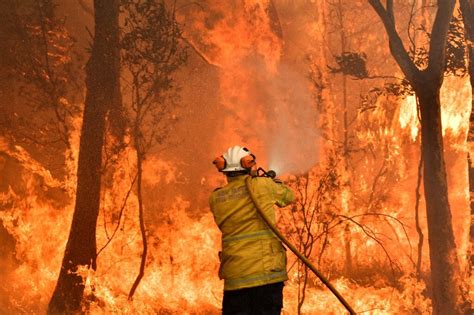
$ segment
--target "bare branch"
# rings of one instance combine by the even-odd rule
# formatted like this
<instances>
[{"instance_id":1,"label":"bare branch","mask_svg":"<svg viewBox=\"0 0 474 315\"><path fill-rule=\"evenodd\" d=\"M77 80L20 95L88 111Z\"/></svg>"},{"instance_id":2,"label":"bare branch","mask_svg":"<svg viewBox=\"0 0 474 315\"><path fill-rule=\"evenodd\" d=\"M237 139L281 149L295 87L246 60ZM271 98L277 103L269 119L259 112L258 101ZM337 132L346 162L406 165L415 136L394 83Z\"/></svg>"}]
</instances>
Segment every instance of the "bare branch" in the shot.
<instances>
[{"instance_id":1,"label":"bare branch","mask_svg":"<svg viewBox=\"0 0 474 315\"><path fill-rule=\"evenodd\" d=\"M455 0L438 0L438 7L432 30L432 34L430 42L429 55L429 64L427 69L438 77L442 78L445 65L445 49L449 25L452 17L455 4Z\"/></svg>"},{"instance_id":2,"label":"bare branch","mask_svg":"<svg viewBox=\"0 0 474 315\"><path fill-rule=\"evenodd\" d=\"M389 254L389 253L383 244L383 242L378 238L377 237L377 233L368 227L362 224L350 217L349 217L342 215L340 216L342 217L358 226L364 233L365 235L375 241L381 248L384 252L386 256L389 261L390 269L391 267L393 277L395 278L395 273L394 262Z\"/></svg>"},{"instance_id":3,"label":"bare branch","mask_svg":"<svg viewBox=\"0 0 474 315\"><path fill-rule=\"evenodd\" d=\"M387 12L389 17L394 25L395 25L394 11L393 8L393 0L387 0Z\"/></svg>"},{"instance_id":4,"label":"bare branch","mask_svg":"<svg viewBox=\"0 0 474 315\"><path fill-rule=\"evenodd\" d=\"M102 251L107 247L114 237L119 228L121 222L121 218L127 202L130 195L133 189L135 183L137 179L137 173L134 177L129 189L126 194L119 212L118 221L116 226L111 236L109 237L108 238L106 243L97 251L96 258L97 258ZM104 213L104 217L105 219L105 215ZM106 229L106 233L107 235L107 231Z\"/></svg>"},{"instance_id":5,"label":"bare branch","mask_svg":"<svg viewBox=\"0 0 474 315\"><path fill-rule=\"evenodd\" d=\"M415 27L414 23L413 25L413 20L415 9L416 0L413 0L412 3L410 13L407 30L407 33L410 43L409 49L412 54L414 54L416 47L415 38L416 34L416 30L413 31L413 36L411 35L410 30L412 27L412 25L414 29Z\"/></svg>"},{"instance_id":6,"label":"bare branch","mask_svg":"<svg viewBox=\"0 0 474 315\"><path fill-rule=\"evenodd\" d=\"M389 45L391 53L406 77L410 82L414 82L415 77L419 74L420 70L415 66L413 62L410 58L396 29L395 24L393 18L393 5L389 7L392 11L392 13L388 13L383 6L379 0L368 0L369 3L380 17L384 25L386 30L389 37Z\"/></svg>"},{"instance_id":7,"label":"bare branch","mask_svg":"<svg viewBox=\"0 0 474 315\"><path fill-rule=\"evenodd\" d=\"M202 53L196 48L194 44L189 41L188 39L181 35L180 38L190 47L191 47L196 54L201 57L202 60L204 61L208 64L215 67L219 67L219 66L213 63Z\"/></svg>"}]
</instances>

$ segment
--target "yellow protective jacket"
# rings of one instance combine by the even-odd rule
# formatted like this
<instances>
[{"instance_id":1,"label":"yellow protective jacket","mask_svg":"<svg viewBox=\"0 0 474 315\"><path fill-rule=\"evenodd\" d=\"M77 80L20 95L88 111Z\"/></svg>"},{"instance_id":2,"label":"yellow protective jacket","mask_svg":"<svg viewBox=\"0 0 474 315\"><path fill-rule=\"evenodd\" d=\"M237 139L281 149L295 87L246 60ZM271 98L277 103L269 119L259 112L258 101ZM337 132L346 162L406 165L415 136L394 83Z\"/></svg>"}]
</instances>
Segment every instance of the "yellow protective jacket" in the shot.
<instances>
[{"instance_id":1,"label":"yellow protective jacket","mask_svg":"<svg viewBox=\"0 0 474 315\"><path fill-rule=\"evenodd\" d=\"M219 277L224 280L224 290L228 291L274 283L287 280L286 265L286 255L285 250L281 243L260 217L248 193L245 181L249 174L235 177L228 177L228 184L222 188L215 190L210 197L210 207L218 226L222 233L222 250L220 254L221 265L219 271ZM261 177L253 177L250 182L251 188L255 195L261 208L275 225L275 215L274 204L282 208L294 201L294 194L290 188L269 178Z\"/></svg>"}]
</instances>

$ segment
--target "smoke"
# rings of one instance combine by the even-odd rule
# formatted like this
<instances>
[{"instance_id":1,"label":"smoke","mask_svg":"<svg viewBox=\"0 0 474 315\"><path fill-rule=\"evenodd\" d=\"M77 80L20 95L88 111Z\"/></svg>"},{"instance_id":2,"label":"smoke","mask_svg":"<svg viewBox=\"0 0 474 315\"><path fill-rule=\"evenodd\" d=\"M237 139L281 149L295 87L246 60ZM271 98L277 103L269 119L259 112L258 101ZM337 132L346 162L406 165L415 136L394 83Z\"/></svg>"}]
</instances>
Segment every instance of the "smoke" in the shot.
<instances>
[{"instance_id":1,"label":"smoke","mask_svg":"<svg viewBox=\"0 0 474 315\"><path fill-rule=\"evenodd\" d=\"M269 168L275 170L277 174L298 173L305 173L318 162L318 144L317 113L311 95L309 83L305 76L299 73L288 64L282 62L278 64L276 72L269 71L260 57L255 57L241 65L243 70L248 74L246 92L238 99L239 104L232 104L233 108L241 108L250 109L250 113L236 114L240 116L247 116L246 128L242 132L247 142L258 142L266 157L264 160ZM234 114L240 112L235 109Z\"/></svg>"},{"instance_id":2,"label":"smoke","mask_svg":"<svg viewBox=\"0 0 474 315\"><path fill-rule=\"evenodd\" d=\"M316 109L312 98L310 82L307 78L309 65L301 70L301 60L285 60L284 44L283 40L272 25L279 24L268 13L268 1L236 1L232 7L226 6L225 14L219 14L225 10L218 5L212 4L214 13L210 13L206 20L213 20L201 28L200 41L205 41L206 45L198 45L202 48L201 52L218 67L220 105L218 109L217 133L214 137L215 151L222 152L232 145L240 144L246 146L258 155L258 164L266 168L270 167L280 173L305 173L317 162L318 151L317 146L318 138Z\"/></svg>"},{"instance_id":3,"label":"smoke","mask_svg":"<svg viewBox=\"0 0 474 315\"><path fill-rule=\"evenodd\" d=\"M217 143L221 144L220 150L235 144L245 145L258 155L259 164L263 162L262 166L274 169L278 174L287 173L304 173L317 163L318 147L317 113L312 99L308 80L302 75L285 63L279 63L275 72L270 71L266 66L262 56L254 56L239 64L238 73L234 71L224 71L221 75L221 85L220 89L222 104L219 130L224 131L217 136Z\"/></svg>"},{"instance_id":4,"label":"smoke","mask_svg":"<svg viewBox=\"0 0 474 315\"><path fill-rule=\"evenodd\" d=\"M268 122L273 122L273 126L268 129L265 138L268 145L268 157L269 167L277 172L277 174L286 173L302 173L306 172L317 163L318 152L317 147L317 140L318 136L317 125L317 116L315 108L312 102L308 81L289 67L282 65L270 91L269 96L269 101L267 105L272 111L268 118Z\"/></svg>"}]
</instances>

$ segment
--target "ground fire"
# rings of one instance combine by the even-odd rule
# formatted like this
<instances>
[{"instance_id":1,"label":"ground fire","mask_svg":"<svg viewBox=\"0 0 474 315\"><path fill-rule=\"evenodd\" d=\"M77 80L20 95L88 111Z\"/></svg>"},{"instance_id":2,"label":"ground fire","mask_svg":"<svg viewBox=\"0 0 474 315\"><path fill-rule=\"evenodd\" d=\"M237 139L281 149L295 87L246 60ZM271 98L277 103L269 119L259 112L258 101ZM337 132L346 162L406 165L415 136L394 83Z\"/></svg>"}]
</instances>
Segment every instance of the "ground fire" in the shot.
<instances>
[{"instance_id":1,"label":"ground fire","mask_svg":"<svg viewBox=\"0 0 474 315\"><path fill-rule=\"evenodd\" d=\"M141 0L6 0L0 1L0 124L0 314L70 314L221 314L224 283L218 278L221 236L208 203L213 190L227 183L211 162L233 145L247 146L257 158L260 177L275 177L294 191L295 203L276 209L276 229L312 264L310 269L289 250L282 314L345 314L352 309L355 314L468 314L473 311L474 171L472 162L474 129L472 93L473 78L474 2L467 0L426 1L271 0L193 1ZM330 291L320 278L326 279L335 290Z\"/></svg>"}]
</instances>

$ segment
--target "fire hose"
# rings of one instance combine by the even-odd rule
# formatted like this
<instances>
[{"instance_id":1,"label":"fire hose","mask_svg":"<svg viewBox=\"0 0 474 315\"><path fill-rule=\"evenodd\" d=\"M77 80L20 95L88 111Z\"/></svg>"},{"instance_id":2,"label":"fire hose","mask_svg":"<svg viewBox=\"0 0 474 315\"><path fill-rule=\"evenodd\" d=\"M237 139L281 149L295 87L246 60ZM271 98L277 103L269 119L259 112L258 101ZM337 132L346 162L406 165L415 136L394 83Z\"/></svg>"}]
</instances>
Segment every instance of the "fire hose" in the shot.
<instances>
[{"instance_id":1,"label":"fire hose","mask_svg":"<svg viewBox=\"0 0 474 315\"><path fill-rule=\"evenodd\" d=\"M348 303L337 290L316 268L296 247L288 241L288 239L273 225L269 219L265 214L258 203L253 191L252 190L250 185L250 181L252 177L248 176L246 180L246 186L252 201L256 207L257 211L267 225L273 232L294 254L316 275L326 286L337 298L351 315L355 315L356 313ZM275 172L271 171L266 172L260 168L259 170L263 171L264 175L273 178L274 176Z\"/></svg>"}]
</instances>

